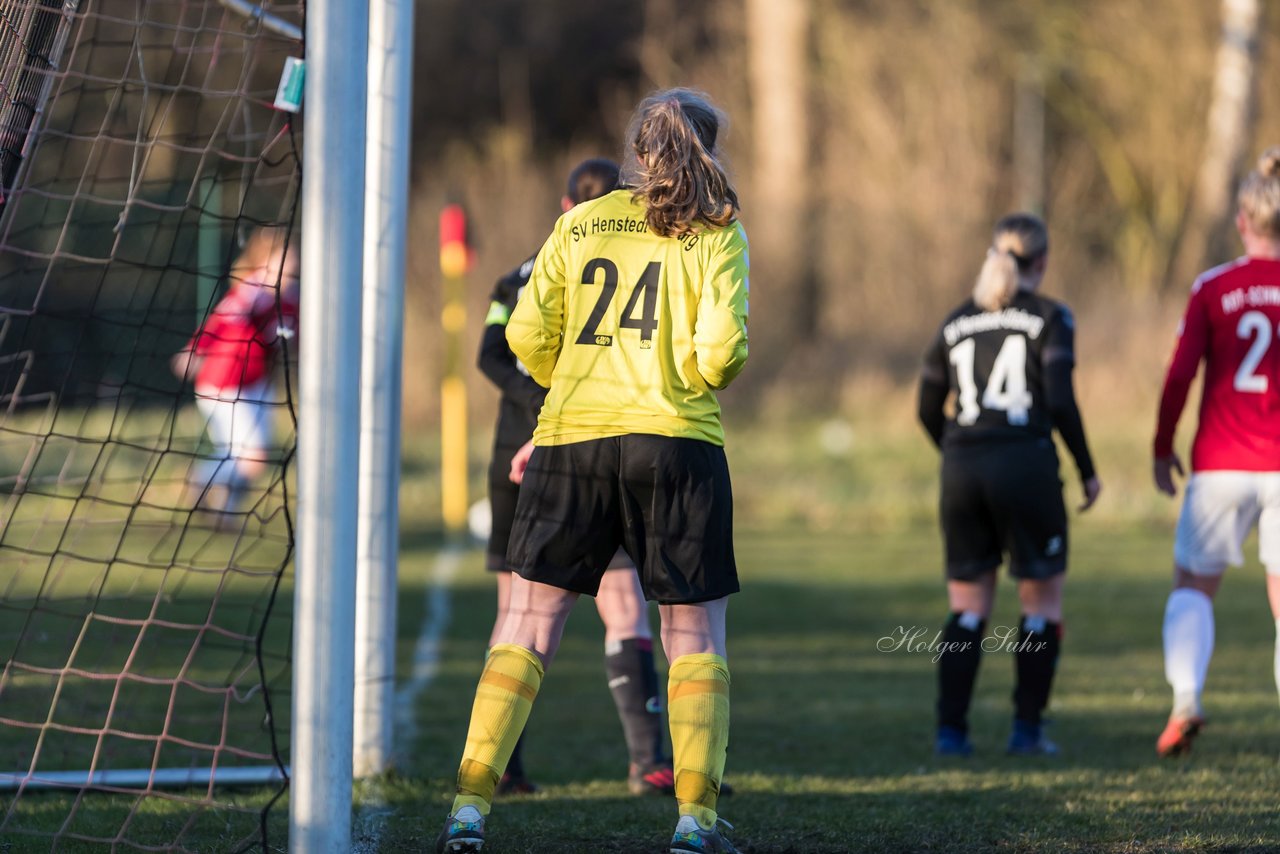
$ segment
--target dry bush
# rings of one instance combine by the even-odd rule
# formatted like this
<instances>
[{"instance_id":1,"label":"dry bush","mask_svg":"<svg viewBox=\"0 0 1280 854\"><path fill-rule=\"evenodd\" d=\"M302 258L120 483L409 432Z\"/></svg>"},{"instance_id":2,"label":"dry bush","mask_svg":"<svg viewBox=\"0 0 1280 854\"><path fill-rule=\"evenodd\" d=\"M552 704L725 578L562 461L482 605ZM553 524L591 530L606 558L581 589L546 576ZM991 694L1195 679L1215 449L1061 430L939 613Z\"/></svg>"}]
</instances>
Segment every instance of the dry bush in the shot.
<instances>
[{"instance_id":1,"label":"dry bush","mask_svg":"<svg viewBox=\"0 0 1280 854\"><path fill-rule=\"evenodd\" d=\"M753 256L753 366L726 400L728 406L793 414L861 406L894 390L908 395L917 360L944 313L966 295L983 258L991 223L1015 204L1012 134L1015 82L1028 57L1035 57L1045 78L1047 213L1053 245L1046 292L1071 302L1079 317L1083 396L1088 407L1150 413L1188 283L1166 281L1204 140L1219 25L1217 4L1171 0L1156 10L1138 0L947 0L812 0L813 28L808 102L813 133L809 217L820 290L819 334L811 340L793 341L778 322L797 292L788 258ZM479 236L478 264L469 289L469 353L474 351L491 281L536 249L554 221L562 174L580 156L616 153L627 111L647 89L680 83L708 89L734 118L726 145L743 200L747 233L770 228L770 212L753 206L749 92L741 0L718 0L692 6L672 0L650 0L631 39L639 72L631 82L601 82L600 110L568 134L571 144L551 153L534 149L536 107L505 91L506 108L486 133L474 130L420 153L412 222L407 410L415 420L433 417L438 343L435 216L447 193L467 202ZM1260 93L1280 85L1280 20L1274 20L1262 39ZM1280 119L1262 96L1253 150L1280 140ZM473 372L477 411L488 415L496 394ZM574 50L565 50L562 74L574 75Z\"/></svg>"}]
</instances>

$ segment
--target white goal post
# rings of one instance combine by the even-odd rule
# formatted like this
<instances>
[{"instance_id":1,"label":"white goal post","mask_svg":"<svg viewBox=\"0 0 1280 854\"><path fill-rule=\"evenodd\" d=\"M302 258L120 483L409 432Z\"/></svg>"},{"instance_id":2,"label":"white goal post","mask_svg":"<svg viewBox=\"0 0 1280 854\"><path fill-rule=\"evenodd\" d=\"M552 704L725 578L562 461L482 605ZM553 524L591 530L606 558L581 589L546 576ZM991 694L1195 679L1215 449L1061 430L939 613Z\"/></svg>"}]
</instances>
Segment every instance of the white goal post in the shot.
<instances>
[{"instance_id":1,"label":"white goal post","mask_svg":"<svg viewBox=\"0 0 1280 854\"><path fill-rule=\"evenodd\" d=\"M407 223L413 41L413 0L362 1L322 0L307 11L306 139L310 142L303 177L303 304L303 341L324 342L324 346L302 346L302 397L298 447L298 572L294 641L293 782L289 807L289 848L294 851L345 851L351 843L351 786L353 777L385 772L392 756L396 631L404 259ZM350 152L366 152L357 162Z\"/></svg>"},{"instance_id":2,"label":"white goal post","mask_svg":"<svg viewBox=\"0 0 1280 854\"><path fill-rule=\"evenodd\" d=\"M290 805L290 850L298 852L338 852L350 849L351 780L384 772L391 763L396 630L403 307L408 196L413 32L413 0L318 0L309 8L307 26L308 62L304 138L310 141L304 166L303 297L302 398L299 425L299 520L294 656L293 776Z\"/></svg>"},{"instance_id":3,"label":"white goal post","mask_svg":"<svg viewBox=\"0 0 1280 854\"><path fill-rule=\"evenodd\" d=\"M354 720L354 775L360 779L385 772L392 764L398 561L404 283L412 116L413 0L377 0L370 7L364 279L358 556L356 631L356 682Z\"/></svg>"},{"instance_id":4,"label":"white goal post","mask_svg":"<svg viewBox=\"0 0 1280 854\"><path fill-rule=\"evenodd\" d=\"M369 0L317 0L309 5L306 23L307 72L305 81L302 257L298 453L298 514L295 603L289 849L300 854L336 854L350 849L351 824L355 614L360 410L361 339L367 82Z\"/></svg>"}]
</instances>

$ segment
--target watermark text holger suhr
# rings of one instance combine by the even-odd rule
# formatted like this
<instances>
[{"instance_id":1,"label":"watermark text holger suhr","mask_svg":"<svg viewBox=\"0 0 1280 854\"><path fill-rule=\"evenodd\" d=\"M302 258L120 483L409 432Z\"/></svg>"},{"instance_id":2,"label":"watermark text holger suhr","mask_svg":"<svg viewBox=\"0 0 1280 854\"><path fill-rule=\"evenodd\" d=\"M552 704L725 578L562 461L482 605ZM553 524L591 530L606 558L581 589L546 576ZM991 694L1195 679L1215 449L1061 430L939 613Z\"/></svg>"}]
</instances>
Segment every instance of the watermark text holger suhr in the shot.
<instances>
[{"instance_id":1,"label":"watermark text holger suhr","mask_svg":"<svg viewBox=\"0 0 1280 854\"><path fill-rule=\"evenodd\" d=\"M971 645L971 641L943 641L941 630L915 626L899 626L889 634L878 639L876 643L877 651L890 652L931 653L934 663L945 653L963 651ZM983 652L992 653L1000 652L1015 653L1022 651L1038 651L1044 647L1045 641L1032 641L1030 637L1018 639L1019 629L1015 626L996 626L980 643Z\"/></svg>"}]
</instances>

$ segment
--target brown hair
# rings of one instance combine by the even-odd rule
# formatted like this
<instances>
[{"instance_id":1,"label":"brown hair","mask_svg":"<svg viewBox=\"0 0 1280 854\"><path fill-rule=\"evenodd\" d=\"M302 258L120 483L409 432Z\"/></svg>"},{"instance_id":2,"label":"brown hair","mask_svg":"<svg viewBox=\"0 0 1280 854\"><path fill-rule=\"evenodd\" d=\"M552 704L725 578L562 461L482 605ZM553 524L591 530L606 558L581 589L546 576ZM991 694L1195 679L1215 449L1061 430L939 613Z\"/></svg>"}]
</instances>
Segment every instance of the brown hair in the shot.
<instances>
[{"instance_id":1,"label":"brown hair","mask_svg":"<svg viewBox=\"0 0 1280 854\"><path fill-rule=\"evenodd\" d=\"M646 219L650 229L660 236L679 237L694 232L699 224L707 226L725 226L735 221L739 208L738 198L716 149L717 139L726 119L705 94L684 87L655 92L639 104L628 126L624 175L636 198L643 199L647 207Z\"/></svg>"},{"instance_id":2,"label":"brown hair","mask_svg":"<svg viewBox=\"0 0 1280 854\"><path fill-rule=\"evenodd\" d=\"M1243 212L1254 232L1262 236L1280 238L1280 145L1269 148L1260 156L1255 169L1242 182L1237 197L1239 208Z\"/></svg>"},{"instance_id":3,"label":"brown hair","mask_svg":"<svg viewBox=\"0 0 1280 854\"><path fill-rule=\"evenodd\" d=\"M1019 213L1003 217L995 226L992 243L973 290L973 300L979 307L989 311L997 311L1009 305L1018 291L1022 275L1048 251L1048 235L1046 226L1041 219L1031 214Z\"/></svg>"},{"instance_id":4,"label":"brown hair","mask_svg":"<svg viewBox=\"0 0 1280 854\"><path fill-rule=\"evenodd\" d=\"M620 171L619 166L611 160L604 158L593 158L581 162L568 175L567 197L575 204L598 198L617 189Z\"/></svg>"}]
</instances>

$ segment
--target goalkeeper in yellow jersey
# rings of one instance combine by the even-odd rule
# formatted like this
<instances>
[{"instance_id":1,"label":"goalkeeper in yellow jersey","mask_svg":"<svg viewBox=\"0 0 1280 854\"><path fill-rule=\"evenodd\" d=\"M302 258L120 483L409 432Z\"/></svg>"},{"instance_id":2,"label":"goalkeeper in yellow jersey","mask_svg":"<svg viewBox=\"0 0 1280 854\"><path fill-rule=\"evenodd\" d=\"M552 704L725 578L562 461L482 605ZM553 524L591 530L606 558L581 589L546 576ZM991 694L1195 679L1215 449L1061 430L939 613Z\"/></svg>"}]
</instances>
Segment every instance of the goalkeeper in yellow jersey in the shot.
<instances>
[{"instance_id":1,"label":"goalkeeper in yellow jersey","mask_svg":"<svg viewBox=\"0 0 1280 854\"><path fill-rule=\"evenodd\" d=\"M605 629L605 671L624 733L630 760L628 782L631 793L639 795L671 795L674 787L673 770L664 750L664 728L649 618L637 572L628 555L620 550L612 559L594 600ZM498 611L490 642L496 642L508 613L512 573L508 571L507 554L519 493L519 478L511 476L513 459L520 455L522 472L547 389L533 381L514 356L505 338L506 324L533 271L534 257L497 281L481 344L479 369L503 391L488 482L492 520L486 564L497 580ZM617 189L620 169L611 159L595 158L582 161L569 174L566 194L560 199L563 212ZM516 744L497 789L498 794L519 794L537 791L524 772L522 738Z\"/></svg>"},{"instance_id":2,"label":"goalkeeper in yellow jersey","mask_svg":"<svg viewBox=\"0 0 1280 854\"><path fill-rule=\"evenodd\" d=\"M453 807L438 841L438 852L479 852L495 787L518 739L578 594L595 595L610 560L621 545L637 564L645 597L659 601L663 644L669 662L668 705L679 816L670 852L733 852L718 828L716 808L728 740L729 680L725 646L726 597L739 589L732 542L732 497L716 394L742 370L747 354L748 253L736 195L718 156L717 140L724 118L702 93L676 88L651 95L640 104L629 126L623 168L626 187L577 206L562 216L535 261L531 278L507 325L507 341L535 381L548 388L520 492L506 562L513 571L508 618L497 635L477 689Z\"/></svg>"}]
</instances>

